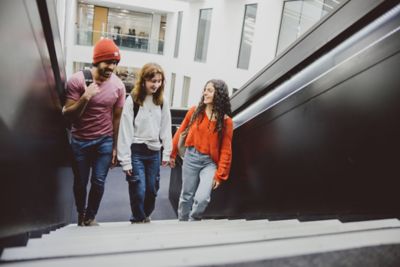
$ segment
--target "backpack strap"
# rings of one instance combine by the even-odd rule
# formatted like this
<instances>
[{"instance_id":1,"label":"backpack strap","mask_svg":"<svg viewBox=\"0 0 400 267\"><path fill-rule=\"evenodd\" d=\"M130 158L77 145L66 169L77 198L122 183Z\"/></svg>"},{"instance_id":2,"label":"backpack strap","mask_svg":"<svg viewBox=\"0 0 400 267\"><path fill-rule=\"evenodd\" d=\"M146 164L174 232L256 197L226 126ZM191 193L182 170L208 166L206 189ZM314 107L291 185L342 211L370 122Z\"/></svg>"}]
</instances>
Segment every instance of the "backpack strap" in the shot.
<instances>
[{"instance_id":1,"label":"backpack strap","mask_svg":"<svg viewBox=\"0 0 400 267\"><path fill-rule=\"evenodd\" d=\"M139 109L140 106L132 100L133 102L134 117L134 122L135 120L135 119L137 116Z\"/></svg>"},{"instance_id":2,"label":"backpack strap","mask_svg":"<svg viewBox=\"0 0 400 267\"><path fill-rule=\"evenodd\" d=\"M92 75L91 70L87 69L85 69L81 71L83 72L83 73L86 86L89 86L92 82L93 84L93 79Z\"/></svg>"}]
</instances>

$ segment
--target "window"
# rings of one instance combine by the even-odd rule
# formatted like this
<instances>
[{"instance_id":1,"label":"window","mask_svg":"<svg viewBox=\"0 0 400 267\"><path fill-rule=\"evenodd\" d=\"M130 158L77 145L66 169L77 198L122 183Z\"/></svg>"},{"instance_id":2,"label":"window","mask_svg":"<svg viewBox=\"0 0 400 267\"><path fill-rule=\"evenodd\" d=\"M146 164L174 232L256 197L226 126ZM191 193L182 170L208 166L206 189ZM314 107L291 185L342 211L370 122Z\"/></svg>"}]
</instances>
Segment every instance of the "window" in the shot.
<instances>
[{"instance_id":1,"label":"window","mask_svg":"<svg viewBox=\"0 0 400 267\"><path fill-rule=\"evenodd\" d=\"M163 54L164 50L164 44L166 29L166 15L161 15L160 27L159 31L158 48L158 54Z\"/></svg>"},{"instance_id":2,"label":"window","mask_svg":"<svg viewBox=\"0 0 400 267\"><path fill-rule=\"evenodd\" d=\"M86 4L78 3L78 7L77 22L76 21L77 29L76 27L77 33L77 44L86 45L92 45L93 25L94 10L94 6Z\"/></svg>"},{"instance_id":3,"label":"window","mask_svg":"<svg viewBox=\"0 0 400 267\"><path fill-rule=\"evenodd\" d=\"M285 49L304 33L308 30L325 16L337 8L343 0L296 0L292 1L285 1L284 4L277 48L277 54L281 52Z\"/></svg>"},{"instance_id":4,"label":"window","mask_svg":"<svg viewBox=\"0 0 400 267\"><path fill-rule=\"evenodd\" d=\"M180 37L182 24L182 20L183 12L181 11L179 12L178 13L177 30L176 35L175 46L174 53L174 57L177 58L179 54Z\"/></svg>"},{"instance_id":5,"label":"window","mask_svg":"<svg viewBox=\"0 0 400 267\"><path fill-rule=\"evenodd\" d=\"M200 12L198 25L197 38L196 45L195 56L194 61L206 62L208 45L210 32L211 22L212 9L201 9Z\"/></svg>"},{"instance_id":6,"label":"window","mask_svg":"<svg viewBox=\"0 0 400 267\"><path fill-rule=\"evenodd\" d=\"M182 92L181 107L186 107L188 106L189 92L191 78L186 76L184 76L183 88Z\"/></svg>"},{"instance_id":7,"label":"window","mask_svg":"<svg viewBox=\"0 0 400 267\"><path fill-rule=\"evenodd\" d=\"M257 11L257 4L249 4L251 5L246 5L243 23L242 30L241 43L240 47L238 60L237 67L241 69L248 69L250 60L251 51L253 40L255 28L256 15Z\"/></svg>"},{"instance_id":8,"label":"window","mask_svg":"<svg viewBox=\"0 0 400 267\"><path fill-rule=\"evenodd\" d=\"M170 93L170 97L169 101L170 103L170 107L174 106L173 105L174 95L175 86L176 74L174 73L172 73L171 78Z\"/></svg>"},{"instance_id":9,"label":"window","mask_svg":"<svg viewBox=\"0 0 400 267\"><path fill-rule=\"evenodd\" d=\"M159 14L151 14L134 11L127 10L123 9L124 10L109 8L107 30L109 37L113 39L116 44L120 47L130 48L144 52L148 52L149 46L149 40L150 34L152 30L152 25L153 17Z\"/></svg>"},{"instance_id":10,"label":"window","mask_svg":"<svg viewBox=\"0 0 400 267\"><path fill-rule=\"evenodd\" d=\"M147 13L136 11L123 9L109 8L91 5L79 0L78 5L76 25L77 23L77 38L76 40L78 45L93 45L102 37L107 37L111 39L122 49L159 54L164 54L164 42L167 24L167 14L161 13Z\"/></svg>"}]
</instances>

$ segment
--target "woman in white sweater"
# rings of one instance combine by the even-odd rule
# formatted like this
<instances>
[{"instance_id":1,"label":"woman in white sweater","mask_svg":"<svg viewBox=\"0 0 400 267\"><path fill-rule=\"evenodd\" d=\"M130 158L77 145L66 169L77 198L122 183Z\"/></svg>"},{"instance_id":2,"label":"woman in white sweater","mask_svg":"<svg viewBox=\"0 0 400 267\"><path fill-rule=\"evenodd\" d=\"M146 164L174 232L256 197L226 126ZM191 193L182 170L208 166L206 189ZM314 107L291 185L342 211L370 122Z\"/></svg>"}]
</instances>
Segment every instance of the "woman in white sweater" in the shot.
<instances>
[{"instance_id":1,"label":"woman in white sweater","mask_svg":"<svg viewBox=\"0 0 400 267\"><path fill-rule=\"evenodd\" d=\"M119 160L125 174L129 187L130 200L132 215L130 219L132 223L150 222L150 215L154 210L157 193L159 188L160 170L160 151L163 146L162 165L165 166L169 163L172 146L171 123L170 109L167 102L163 97L165 78L164 72L159 64L153 63L148 63L142 67L132 92L127 98L123 110L119 129L117 151Z\"/></svg>"}]
</instances>

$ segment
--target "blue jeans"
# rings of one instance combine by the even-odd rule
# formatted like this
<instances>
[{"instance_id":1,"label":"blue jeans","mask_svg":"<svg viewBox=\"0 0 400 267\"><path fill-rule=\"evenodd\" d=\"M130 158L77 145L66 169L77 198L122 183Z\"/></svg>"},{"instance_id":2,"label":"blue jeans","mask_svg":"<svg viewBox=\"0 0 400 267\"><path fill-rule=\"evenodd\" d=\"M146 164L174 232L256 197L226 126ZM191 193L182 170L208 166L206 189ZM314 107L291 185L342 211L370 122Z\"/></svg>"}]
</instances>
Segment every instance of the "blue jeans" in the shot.
<instances>
[{"instance_id":1,"label":"blue jeans","mask_svg":"<svg viewBox=\"0 0 400 267\"><path fill-rule=\"evenodd\" d=\"M198 151L193 147L188 147L186 150L183 162L182 171L182 188L179 201L178 210L178 217L180 221L195 220L200 220L211 199L211 194L214 177L216 170L216 165L209 155L203 154Z\"/></svg>"},{"instance_id":2,"label":"blue jeans","mask_svg":"<svg viewBox=\"0 0 400 267\"><path fill-rule=\"evenodd\" d=\"M112 158L113 138L109 136L105 136L100 138L92 140L83 140L72 138L71 145L74 158L73 171L74 169L74 183L73 187L77 211L80 214L85 214L85 219L92 219L96 216L104 191L104 186ZM90 170L91 170L91 185L89 194L87 207L86 208L87 188Z\"/></svg>"},{"instance_id":3,"label":"blue jeans","mask_svg":"<svg viewBox=\"0 0 400 267\"><path fill-rule=\"evenodd\" d=\"M132 215L130 221L134 222L138 222L142 221L152 213L155 207L155 201L159 187L160 171L160 151L149 150L145 144L134 144L131 146L132 162L132 176L126 176L126 179L129 185L129 192Z\"/></svg>"}]
</instances>

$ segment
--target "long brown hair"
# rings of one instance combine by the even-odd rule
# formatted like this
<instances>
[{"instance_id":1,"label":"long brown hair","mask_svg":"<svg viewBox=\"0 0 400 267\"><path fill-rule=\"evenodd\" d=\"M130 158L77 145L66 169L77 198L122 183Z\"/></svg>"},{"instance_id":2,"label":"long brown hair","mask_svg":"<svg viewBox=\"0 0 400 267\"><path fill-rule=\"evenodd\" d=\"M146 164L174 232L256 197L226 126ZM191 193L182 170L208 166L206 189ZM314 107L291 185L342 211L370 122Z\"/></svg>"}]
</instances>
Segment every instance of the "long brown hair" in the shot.
<instances>
[{"instance_id":1,"label":"long brown hair","mask_svg":"<svg viewBox=\"0 0 400 267\"><path fill-rule=\"evenodd\" d=\"M146 63L139 72L136 80L135 85L131 93L132 98L135 104L139 104L141 107L147 94L145 86L145 81L148 81L154 78L156 74L160 74L162 77L162 83L160 87L157 92L153 94L153 101L155 105L163 105L163 97L165 82L165 76L164 72L162 68L159 64L155 63Z\"/></svg>"},{"instance_id":2,"label":"long brown hair","mask_svg":"<svg viewBox=\"0 0 400 267\"><path fill-rule=\"evenodd\" d=\"M219 147L222 142L223 132L225 127L224 120L226 115L231 117L231 107L228 88L227 84L223 80L213 79L206 82L203 91L204 91L208 83L212 83L215 90L213 100L213 107L211 117L216 114L216 126L214 131L218 133L219 141ZM204 104L204 95L202 95L201 99L195 111L192 116L190 123L191 124L196 121L197 118L199 118L198 123L204 118L206 104Z\"/></svg>"}]
</instances>

